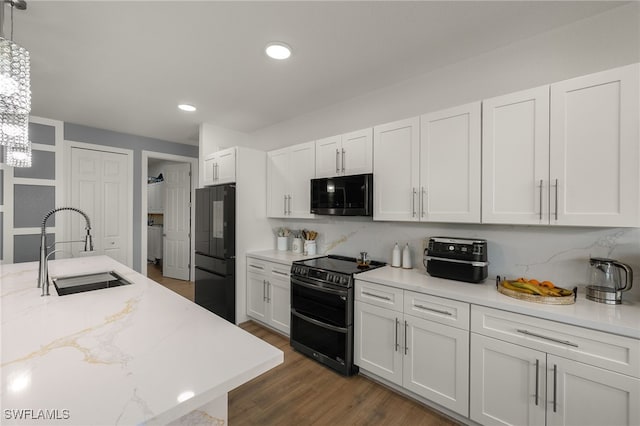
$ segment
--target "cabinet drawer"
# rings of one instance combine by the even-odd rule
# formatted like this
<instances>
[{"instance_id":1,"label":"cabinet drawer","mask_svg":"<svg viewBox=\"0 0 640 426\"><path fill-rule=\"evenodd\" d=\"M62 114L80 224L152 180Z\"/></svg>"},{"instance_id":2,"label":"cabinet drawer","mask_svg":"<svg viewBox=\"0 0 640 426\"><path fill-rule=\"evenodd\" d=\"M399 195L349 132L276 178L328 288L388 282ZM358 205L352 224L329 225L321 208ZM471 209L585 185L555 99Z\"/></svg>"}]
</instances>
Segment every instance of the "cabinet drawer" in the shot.
<instances>
[{"instance_id":1,"label":"cabinet drawer","mask_svg":"<svg viewBox=\"0 0 640 426\"><path fill-rule=\"evenodd\" d=\"M404 297L404 313L448 325L465 330L469 330L470 305L467 303L405 290Z\"/></svg>"},{"instance_id":2,"label":"cabinet drawer","mask_svg":"<svg viewBox=\"0 0 640 426\"><path fill-rule=\"evenodd\" d=\"M393 287L356 280L355 285L355 299L374 305L400 312L403 312L403 290Z\"/></svg>"},{"instance_id":3,"label":"cabinet drawer","mask_svg":"<svg viewBox=\"0 0 640 426\"><path fill-rule=\"evenodd\" d=\"M260 274L264 274L268 273L267 262L253 258L247 257L246 260L246 264L247 272L252 272Z\"/></svg>"},{"instance_id":4,"label":"cabinet drawer","mask_svg":"<svg viewBox=\"0 0 640 426\"><path fill-rule=\"evenodd\" d=\"M291 266L278 263L268 263L268 269L271 275L282 280L290 280L290 274Z\"/></svg>"},{"instance_id":5,"label":"cabinet drawer","mask_svg":"<svg viewBox=\"0 0 640 426\"><path fill-rule=\"evenodd\" d=\"M636 377L640 377L640 340L639 340L552 321L474 305L471 310L471 328L472 332L492 337L549 353Z\"/></svg>"}]
</instances>

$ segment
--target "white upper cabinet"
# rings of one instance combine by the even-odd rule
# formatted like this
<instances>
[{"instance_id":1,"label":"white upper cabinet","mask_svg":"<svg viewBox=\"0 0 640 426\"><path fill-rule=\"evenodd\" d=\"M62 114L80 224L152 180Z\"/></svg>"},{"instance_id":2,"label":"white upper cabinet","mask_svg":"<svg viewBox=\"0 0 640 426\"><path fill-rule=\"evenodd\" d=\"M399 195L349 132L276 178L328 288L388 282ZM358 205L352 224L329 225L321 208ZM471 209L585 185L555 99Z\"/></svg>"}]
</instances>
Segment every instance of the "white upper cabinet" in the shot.
<instances>
[{"instance_id":1,"label":"white upper cabinet","mask_svg":"<svg viewBox=\"0 0 640 426\"><path fill-rule=\"evenodd\" d=\"M423 115L420 119L421 126L420 137L420 179L419 198L420 202L418 207L420 220L425 221L480 223L481 197L481 102L475 102L453 108Z\"/></svg>"},{"instance_id":2,"label":"white upper cabinet","mask_svg":"<svg viewBox=\"0 0 640 426\"><path fill-rule=\"evenodd\" d=\"M640 173L639 92L640 68L638 64L626 66L568 80L551 85L550 170L551 193L550 197L551 223L561 225L619 226L640 226Z\"/></svg>"},{"instance_id":3,"label":"white upper cabinet","mask_svg":"<svg viewBox=\"0 0 640 426\"><path fill-rule=\"evenodd\" d=\"M274 151L270 151L267 155L267 217L308 218L315 217L310 212L310 180L314 178L315 162L315 142L309 142Z\"/></svg>"},{"instance_id":4,"label":"white upper cabinet","mask_svg":"<svg viewBox=\"0 0 640 426\"><path fill-rule=\"evenodd\" d=\"M484 100L482 107L483 116L482 143L482 223L504 223L537 224L548 223L549 171L549 86L545 86Z\"/></svg>"},{"instance_id":5,"label":"white upper cabinet","mask_svg":"<svg viewBox=\"0 0 640 426\"><path fill-rule=\"evenodd\" d=\"M215 185L235 182L236 178L236 148L232 147L224 150L218 151L207 156L204 162L204 185Z\"/></svg>"},{"instance_id":6,"label":"white upper cabinet","mask_svg":"<svg viewBox=\"0 0 640 426\"><path fill-rule=\"evenodd\" d=\"M408 119L402 120L374 127L374 220L405 221L419 221L418 208L419 203L420 165L420 158L419 154L420 144L420 120L418 116Z\"/></svg>"},{"instance_id":7,"label":"white upper cabinet","mask_svg":"<svg viewBox=\"0 0 640 426\"><path fill-rule=\"evenodd\" d=\"M316 162L315 177L327 177L371 173L373 166L373 129L369 128L337 136L317 140L315 144L316 150Z\"/></svg>"},{"instance_id":8,"label":"white upper cabinet","mask_svg":"<svg viewBox=\"0 0 640 426\"><path fill-rule=\"evenodd\" d=\"M148 193L147 196L148 204L147 209L148 213L159 214L164 214L164 182L157 182L155 183L151 183L147 185L147 189Z\"/></svg>"}]
</instances>

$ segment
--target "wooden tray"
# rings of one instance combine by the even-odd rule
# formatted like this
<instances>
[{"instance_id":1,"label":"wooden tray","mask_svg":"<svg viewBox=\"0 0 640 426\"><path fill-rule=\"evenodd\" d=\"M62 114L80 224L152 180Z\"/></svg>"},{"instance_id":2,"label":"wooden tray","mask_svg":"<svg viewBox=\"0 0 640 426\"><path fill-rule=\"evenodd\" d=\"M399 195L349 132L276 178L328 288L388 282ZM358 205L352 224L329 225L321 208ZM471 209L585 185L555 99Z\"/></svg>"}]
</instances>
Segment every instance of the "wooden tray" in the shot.
<instances>
[{"instance_id":1,"label":"wooden tray","mask_svg":"<svg viewBox=\"0 0 640 426\"><path fill-rule=\"evenodd\" d=\"M501 293L505 295L517 299L537 303L555 305L567 305L575 303L577 296L577 286L572 289L573 293L572 295L564 296L545 296L529 294L516 291L506 288L502 284L502 280L499 274L496 278L496 289Z\"/></svg>"}]
</instances>

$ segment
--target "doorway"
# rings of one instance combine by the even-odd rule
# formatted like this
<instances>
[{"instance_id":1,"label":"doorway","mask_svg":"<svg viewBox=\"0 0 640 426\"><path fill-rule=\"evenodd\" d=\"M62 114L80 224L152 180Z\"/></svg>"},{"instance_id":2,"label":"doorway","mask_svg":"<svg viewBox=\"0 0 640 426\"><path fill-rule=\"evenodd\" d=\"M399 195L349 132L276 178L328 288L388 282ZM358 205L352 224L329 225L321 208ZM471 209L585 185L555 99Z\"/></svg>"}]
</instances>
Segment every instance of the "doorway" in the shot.
<instances>
[{"instance_id":1,"label":"doorway","mask_svg":"<svg viewBox=\"0 0 640 426\"><path fill-rule=\"evenodd\" d=\"M197 180L197 159L193 158L143 151L142 156L142 170L141 246L141 273L154 280L185 296L192 290L188 286L193 276L192 263L193 243L191 239L193 224L192 200Z\"/></svg>"}]
</instances>

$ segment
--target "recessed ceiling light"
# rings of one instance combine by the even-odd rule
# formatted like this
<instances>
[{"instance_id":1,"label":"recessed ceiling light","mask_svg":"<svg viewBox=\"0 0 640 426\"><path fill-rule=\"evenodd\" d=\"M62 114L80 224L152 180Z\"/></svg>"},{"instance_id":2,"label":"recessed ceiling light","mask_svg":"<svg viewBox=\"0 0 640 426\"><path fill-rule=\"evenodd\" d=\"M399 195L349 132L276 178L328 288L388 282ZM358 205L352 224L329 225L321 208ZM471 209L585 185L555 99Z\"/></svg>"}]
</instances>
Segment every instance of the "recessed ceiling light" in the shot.
<instances>
[{"instance_id":1,"label":"recessed ceiling light","mask_svg":"<svg viewBox=\"0 0 640 426\"><path fill-rule=\"evenodd\" d=\"M272 42L266 45L265 51L268 56L274 59L282 60L291 57L291 48L287 44L280 42Z\"/></svg>"},{"instance_id":2,"label":"recessed ceiling light","mask_svg":"<svg viewBox=\"0 0 640 426\"><path fill-rule=\"evenodd\" d=\"M196 107L192 105L188 104L180 104L179 103L178 108L184 111L191 112L192 112L196 111Z\"/></svg>"}]
</instances>

